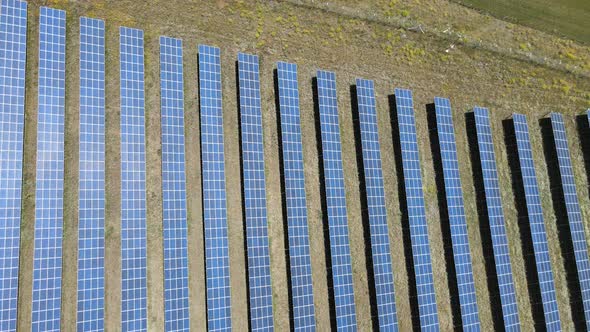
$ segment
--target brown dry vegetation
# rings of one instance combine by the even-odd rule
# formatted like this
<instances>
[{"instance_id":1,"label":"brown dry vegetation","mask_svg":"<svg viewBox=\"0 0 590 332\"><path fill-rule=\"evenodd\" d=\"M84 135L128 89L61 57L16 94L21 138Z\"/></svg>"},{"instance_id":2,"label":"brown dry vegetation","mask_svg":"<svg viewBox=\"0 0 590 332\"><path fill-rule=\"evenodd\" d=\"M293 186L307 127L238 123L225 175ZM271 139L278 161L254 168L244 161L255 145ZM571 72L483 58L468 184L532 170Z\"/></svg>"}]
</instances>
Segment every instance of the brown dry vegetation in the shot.
<instances>
[{"instance_id":1,"label":"brown dry vegetation","mask_svg":"<svg viewBox=\"0 0 590 332\"><path fill-rule=\"evenodd\" d=\"M319 164L311 81L317 69L334 70L338 79L338 94L357 313L360 331L372 328L360 200L350 88L357 76L375 80L397 305L401 331L411 329L408 279L402 232L395 154L388 97L396 86L413 89L439 312L442 330L452 330L451 310L442 237L437 200L437 192L424 105L438 95L452 98L463 185L481 321L486 331L492 327L492 310L488 290L481 242L465 124L464 113L475 105L488 106L491 112L509 240L522 324L529 330L533 324L524 264L529 254L522 252L501 121L515 111L528 115L545 216L563 329L573 330L567 285L537 120L551 111L564 112L584 220L590 220L590 199L582 152L573 117L590 107L590 48L534 30L506 23L443 0L372 1L364 2L337 0L324 5L313 1L155 1L30 1L29 13L24 188L19 305L19 329L30 330L34 211L37 84L38 5L47 5L68 10L66 109L64 249L62 307L62 326L65 331L74 330L76 315L78 124L78 17L82 15L106 19L107 64L106 167L106 324L108 331L120 330L120 213L118 27L122 25L144 29L146 50L146 127L148 223L148 313L150 330L163 330L163 293L161 205L158 37L163 34L184 39L187 196L189 237L191 326L194 331L204 331L206 322L197 83L197 44L210 44L222 47L226 176L227 180L233 327L247 327L246 266L241 198L238 118L234 61L239 50L260 55L269 225L276 330L290 327L285 249L282 215L277 122L272 77L276 61L285 60L299 64L303 142L316 309L318 331L330 329L328 289L320 196ZM424 32L410 30L419 25Z\"/></svg>"}]
</instances>

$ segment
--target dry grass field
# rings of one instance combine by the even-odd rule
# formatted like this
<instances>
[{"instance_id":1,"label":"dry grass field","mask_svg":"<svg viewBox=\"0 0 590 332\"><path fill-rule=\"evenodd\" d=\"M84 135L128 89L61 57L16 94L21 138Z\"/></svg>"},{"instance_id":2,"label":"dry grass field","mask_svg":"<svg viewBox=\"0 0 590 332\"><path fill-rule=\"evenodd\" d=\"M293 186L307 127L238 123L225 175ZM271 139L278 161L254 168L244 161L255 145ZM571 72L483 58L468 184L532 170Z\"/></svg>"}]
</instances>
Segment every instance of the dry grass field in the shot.
<instances>
[{"instance_id":1,"label":"dry grass field","mask_svg":"<svg viewBox=\"0 0 590 332\"><path fill-rule=\"evenodd\" d=\"M564 113L586 232L590 235L590 202L588 179L575 117L590 107L590 47L491 17L446 0L353 1L343 0L324 2L309 0L268 1L100 0L93 1L31 0L29 7L25 149L19 303L19 330L30 330L33 253L37 102L38 6L46 5L67 10L67 48L64 245L62 307L62 330L75 330L76 312L78 132L78 17L87 16L106 19L106 166L106 330L120 330L120 250L119 25L145 30L148 263L148 330L162 331L164 324L162 226L160 96L158 42L160 34L184 39L186 156L190 274L191 331L203 331L206 327L204 249L201 191L198 101L197 44L209 44L221 47L222 59L224 120L233 325L237 329L248 326L246 265L240 177L239 124L236 90L235 62L239 51L258 54L260 59L269 227L276 330L289 330L288 274L280 176L279 145L273 76L276 61L283 60L298 63L306 182L314 290L318 331L330 330L329 303L323 217L320 199L320 178L312 84L317 68L336 71L357 315L360 331L372 330L363 218L350 87L358 76L375 81L386 198L395 281L396 300L401 331L411 330L409 293L406 249L410 244L404 239L396 167L400 156L395 154L389 98L396 86L413 89L436 291L441 327L445 332L454 329L444 248L451 244L444 240L437 198L438 193L425 105L433 102L434 95L449 97L452 101L480 317L484 330L491 330L496 309L491 303L484 257L492 253L483 250L464 114L477 104L490 109L520 316L525 331L534 325L524 264L532 253L523 251L502 124L514 111L528 115L563 327L566 331L574 329L564 264L538 120L553 111Z\"/></svg>"}]
</instances>

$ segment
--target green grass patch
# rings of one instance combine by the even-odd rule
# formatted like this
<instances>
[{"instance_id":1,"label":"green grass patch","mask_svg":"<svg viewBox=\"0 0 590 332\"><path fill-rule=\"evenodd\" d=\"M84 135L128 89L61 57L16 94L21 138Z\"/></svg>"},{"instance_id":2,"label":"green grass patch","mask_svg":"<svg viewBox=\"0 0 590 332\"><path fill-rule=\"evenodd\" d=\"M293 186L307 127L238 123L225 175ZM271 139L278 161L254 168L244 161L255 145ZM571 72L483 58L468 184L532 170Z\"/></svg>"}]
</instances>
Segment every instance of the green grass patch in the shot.
<instances>
[{"instance_id":1,"label":"green grass patch","mask_svg":"<svg viewBox=\"0 0 590 332\"><path fill-rule=\"evenodd\" d=\"M484 11L500 19L509 21L568 38L590 45L590 1L586 0L561 0L557 2L553 0L521 0L517 1L511 0L453 0L469 7Z\"/></svg>"}]
</instances>

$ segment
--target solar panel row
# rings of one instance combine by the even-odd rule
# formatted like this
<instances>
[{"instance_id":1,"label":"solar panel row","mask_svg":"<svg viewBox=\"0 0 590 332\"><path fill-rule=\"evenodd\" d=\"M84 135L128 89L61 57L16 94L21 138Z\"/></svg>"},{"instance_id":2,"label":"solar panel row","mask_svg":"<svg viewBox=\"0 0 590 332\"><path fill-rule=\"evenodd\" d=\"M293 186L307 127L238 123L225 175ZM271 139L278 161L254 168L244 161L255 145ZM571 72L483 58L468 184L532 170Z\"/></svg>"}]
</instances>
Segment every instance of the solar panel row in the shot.
<instances>
[{"instance_id":1,"label":"solar panel row","mask_svg":"<svg viewBox=\"0 0 590 332\"><path fill-rule=\"evenodd\" d=\"M297 66L291 63L277 62L277 71L281 132L281 139L284 185L287 216L287 229L289 245L289 259L293 321L294 331L315 331L315 314L310 251L304 171L304 166L300 120L299 97L297 73Z\"/></svg>"},{"instance_id":2,"label":"solar panel row","mask_svg":"<svg viewBox=\"0 0 590 332\"><path fill-rule=\"evenodd\" d=\"M0 162L0 222L2 226L0 234L0 295L0 331L16 331L17 315L20 231L23 155L24 116L26 48L27 12L27 5L26 1L10 0L2 0L0 11Z\"/></svg>"},{"instance_id":3,"label":"solar panel row","mask_svg":"<svg viewBox=\"0 0 590 332\"><path fill-rule=\"evenodd\" d=\"M497 170L496 161L491 128L487 109L479 107L475 107L473 112L474 114L480 165L482 172L483 183L492 245L498 286L502 310L502 318L506 331L520 331L520 322L513 279L508 243Z\"/></svg>"},{"instance_id":4,"label":"solar panel row","mask_svg":"<svg viewBox=\"0 0 590 332\"><path fill-rule=\"evenodd\" d=\"M444 188L453 253L462 322L463 331L477 331L481 330L479 316L469 243L463 198L463 194L460 177L456 143L450 101L445 98L436 97L434 101L437 131L444 182Z\"/></svg>"},{"instance_id":5,"label":"solar panel row","mask_svg":"<svg viewBox=\"0 0 590 332\"><path fill-rule=\"evenodd\" d=\"M411 241L419 310L421 328L425 330L438 331L439 327L438 313L434 287L434 280L433 275L424 198L416 130L415 123L412 94L411 90L395 88L395 99L402 161L405 192Z\"/></svg>"},{"instance_id":6,"label":"solar panel row","mask_svg":"<svg viewBox=\"0 0 590 332\"><path fill-rule=\"evenodd\" d=\"M528 126L525 115L519 114L513 114L513 121L517 147L521 178L524 191L532 241L540 290L542 299L545 319L545 324L548 331L560 331L561 327L555 291L553 272L552 272L544 220L531 147L528 130Z\"/></svg>"},{"instance_id":7,"label":"solar panel row","mask_svg":"<svg viewBox=\"0 0 590 332\"><path fill-rule=\"evenodd\" d=\"M363 161L363 169L365 181L365 193L367 200L373 269L379 326L380 330L398 330L398 321L395 301L394 280L389 235L385 202L385 192L378 130L374 84L372 80L356 79L356 86Z\"/></svg>"},{"instance_id":8,"label":"solar panel row","mask_svg":"<svg viewBox=\"0 0 590 332\"><path fill-rule=\"evenodd\" d=\"M143 30L120 27L120 76L121 80L120 95L121 149L121 252L122 274L122 331L147 331L147 278L146 199L145 130L144 53Z\"/></svg>"},{"instance_id":9,"label":"solar panel row","mask_svg":"<svg viewBox=\"0 0 590 332\"><path fill-rule=\"evenodd\" d=\"M61 302L62 248L63 216L64 145L65 78L65 55L66 15L64 11L42 7L40 13L38 110L36 187L35 198L35 232L32 301L32 331L51 331L60 329Z\"/></svg>"},{"instance_id":10,"label":"solar panel row","mask_svg":"<svg viewBox=\"0 0 590 332\"><path fill-rule=\"evenodd\" d=\"M590 261L588 256L587 241L584 229L583 219L579 204L567 137L562 115L558 113L551 113L550 117L561 182L571 239L573 246L577 272L587 329L590 330Z\"/></svg>"},{"instance_id":11,"label":"solar panel row","mask_svg":"<svg viewBox=\"0 0 590 332\"><path fill-rule=\"evenodd\" d=\"M346 205L340 134L336 90L336 81L334 72L317 71L317 87L321 133L324 179L330 243L331 267L337 329L356 330L356 316L352 275L352 270L347 213Z\"/></svg>"},{"instance_id":12,"label":"solar panel row","mask_svg":"<svg viewBox=\"0 0 590 332\"><path fill-rule=\"evenodd\" d=\"M105 252L104 233L105 210L105 57L104 21L82 17L80 21L80 116L79 169L78 272L77 329L81 331L104 331L104 256Z\"/></svg>"},{"instance_id":13,"label":"solar panel row","mask_svg":"<svg viewBox=\"0 0 590 332\"><path fill-rule=\"evenodd\" d=\"M258 57L253 55L238 53L239 95L241 139L243 184L246 231L246 240L248 263L248 276L250 315L250 327L252 331L273 331L273 308L270 263L270 255L267 220L266 197L263 132Z\"/></svg>"},{"instance_id":14,"label":"solar panel row","mask_svg":"<svg viewBox=\"0 0 590 332\"><path fill-rule=\"evenodd\" d=\"M221 75L220 52L219 48L199 44L199 83L201 138L203 202L205 241L208 331L231 331L231 315L229 267L229 252L227 220L223 129L223 118L221 84Z\"/></svg>"},{"instance_id":15,"label":"solar panel row","mask_svg":"<svg viewBox=\"0 0 590 332\"><path fill-rule=\"evenodd\" d=\"M162 155L163 225L164 259L164 298L165 310L164 319L166 331L190 331L189 308L188 252L185 159L184 120L183 50L181 40L167 37L160 37L160 67Z\"/></svg>"}]
</instances>

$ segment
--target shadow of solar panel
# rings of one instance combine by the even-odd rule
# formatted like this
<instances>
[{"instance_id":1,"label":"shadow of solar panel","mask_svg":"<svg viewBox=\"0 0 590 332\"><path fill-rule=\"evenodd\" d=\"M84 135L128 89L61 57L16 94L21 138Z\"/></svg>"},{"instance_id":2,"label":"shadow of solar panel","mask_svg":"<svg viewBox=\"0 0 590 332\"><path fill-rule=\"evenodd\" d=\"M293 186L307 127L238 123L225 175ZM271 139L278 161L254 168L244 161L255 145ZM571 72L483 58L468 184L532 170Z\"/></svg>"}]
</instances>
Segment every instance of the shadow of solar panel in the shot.
<instances>
[{"instance_id":1,"label":"shadow of solar panel","mask_svg":"<svg viewBox=\"0 0 590 332\"><path fill-rule=\"evenodd\" d=\"M231 315L229 265L229 253L226 200L222 104L220 52L219 48L199 44L199 84L200 106L202 174L205 245L207 296L207 315L209 331L231 331Z\"/></svg>"},{"instance_id":2,"label":"shadow of solar panel","mask_svg":"<svg viewBox=\"0 0 590 332\"><path fill-rule=\"evenodd\" d=\"M166 331L190 331L189 311L188 243L187 230L186 184L185 163L183 67L183 57L182 40L166 37L160 37L160 67L162 154L163 229L164 257L164 319Z\"/></svg>"},{"instance_id":3,"label":"shadow of solar panel","mask_svg":"<svg viewBox=\"0 0 590 332\"><path fill-rule=\"evenodd\" d=\"M120 66L121 86L120 90L121 116L121 242L122 286L122 331L147 331L147 302L146 207L145 120L144 67L144 53L143 30L120 27Z\"/></svg>"},{"instance_id":4,"label":"shadow of solar panel","mask_svg":"<svg viewBox=\"0 0 590 332\"><path fill-rule=\"evenodd\" d=\"M105 174L105 59L104 21L96 19L80 17L80 108L79 175L78 266L77 331L104 331L104 270Z\"/></svg>"},{"instance_id":5,"label":"shadow of solar panel","mask_svg":"<svg viewBox=\"0 0 590 332\"><path fill-rule=\"evenodd\" d=\"M243 188L244 194L247 254L248 260L248 274L250 325L251 331L274 331L273 320L272 295L266 200L266 193L264 168L264 149L258 56L238 53L238 62L240 120Z\"/></svg>"},{"instance_id":6,"label":"shadow of solar panel","mask_svg":"<svg viewBox=\"0 0 590 332\"><path fill-rule=\"evenodd\" d=\"M10 0L2 0L0 11L0 94L2 98L0 102L0 155L0 207L0 222L2 229L0 236L0 295L0 331L16 331L18 298L19 251L20 237L21 198L23 157L24 111L26 55L27 6L26 1Z\"/></svg>"},{"instance_id":7,"label":"shadow of solar panel","mask_svg":"<svg viewBox=\"0 0 590 332\"><path fill-rule=\"evenodd\" d=\"M438 314L435 294L429 241L421 173L413 106L412 94L410 90L395 88L395 99L401 151L407 207L415 273L420 321L420 328L435 331L439 330Z\"/></svg>"},{"instance_id":8,"label":"shadow of solar panel","mask_svg":"<svg viewBox=\"0 0 590 332\"><path fill-rule=\"evenodd\" d=\"M60 329L61 305L62 245L63 219L64 140L65 68L65 51L66 15L65 11L42 7L40 11L39 40L39 65L37 155L37 166L35 204L35 230L32 302L32 331Z\"/></svg>"},{"instance_id":9,"label":"shadow of solar panel","mask_svg":"<svg viewBox=\"0 0 590 332\"><path fill-rule=\"evenodd\" d=\"M295 331L315 331L315 317L309 237L304 172L304 167L300 121L299 96L297 74L297 65L278 61L277 68L278 99L280 114L281 143L284 184L289 248L289 258L291 297L293 327Z\"/></svg>"},{"instance_id":10,"label":"shadow of solar panel","mask_svg":"<svg viewBox=\"0 0 590 332\"><path fill-rule=\"evenodd\" d=\"M520 114L514 114L512 117L517 148L520 171L524 192L532 242L539 284L543 305L546 329L549 331L557 331L561 330L561 326L557 304L554 284L548 248L547 237L545 229L544 220L531 147L528 130L528 126L525 116Z\"/></svg>"},{"instance_id":11,"label":"shadow of solar panel","mask_svg":"<svg viewBox=\"0 0 590 332\"><path fill-rule=\"evenodd\" d=\"M497 170L496 165L496 160L488 113L487 108L475 107L473 112L479 157L479 163L481 167L487 212L496 272L499 293L502 310L502 318L504 325L505 331L520 331L520 323L513 279L503 210Z\"/></svg>"},{"instance_id":12,"label":"shadow of solar panel","mask_svg":"<svg viewBox=\"0 0 590 332\"><path fill-rule=\"evenodd\" d=\"M444 190L446 197L446 205L452 245L457 285L461 315L462 327L464 331L477 331L481 330L475 288L467 226L460 175L452 113L449 99L436 97L434 101L436 120L436 125L444 182Z\"/></svg>"},{"instance_id":13,"label":"shadow of solar panel","mask_svg":"<svg viewBox=\"0 0 590 332\"><path fill-rule=\"evenodd\" d=\"M361 79L356 79L356 91L361 139L363 164L364 180L369 220L369 227L375 291L379 324L379 330L388 330L398 331L398 322L395 300L394 281L389 235L385 202L385 194L377 120L375 94L373 81Z\"/></svg>"},{"instance_id":14,"label":"shadow of solar panel","mask_svg":"<svg viewBox=\"0 0 590 332\"><path fill-rule=\"evenodd\" d=\"M585 326L590 331L590 262L588 256L587 242L576 187L565 126L562 115L558 113L550 113L550 119L553 142L553 146L557 161L557 169L560 175L561 187L561 192L566 212L570 235L569 240L572 244L575 261L577 276L585 320Z\"/></svg>"},{"instance_id":15,"label":"shadow of solar panel","mask_svg":"<svg viewBox=\"0 0 590 332\"><path fill-rule=\"evenodd\" d=\"M317 89L322 145L322 154L328 222L330 244L331 266L332 275L336 325L338 329L356 330L356 313L355 309L351 259L347 213L346 205L339 122L338 115L335 73L326 71L317 71Z\"/></svg>"}]
</instances>

